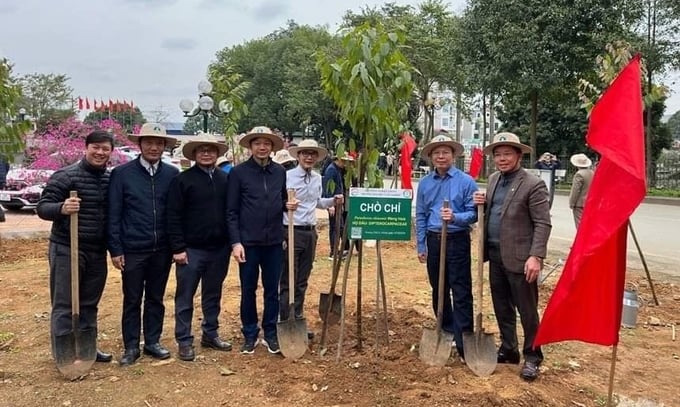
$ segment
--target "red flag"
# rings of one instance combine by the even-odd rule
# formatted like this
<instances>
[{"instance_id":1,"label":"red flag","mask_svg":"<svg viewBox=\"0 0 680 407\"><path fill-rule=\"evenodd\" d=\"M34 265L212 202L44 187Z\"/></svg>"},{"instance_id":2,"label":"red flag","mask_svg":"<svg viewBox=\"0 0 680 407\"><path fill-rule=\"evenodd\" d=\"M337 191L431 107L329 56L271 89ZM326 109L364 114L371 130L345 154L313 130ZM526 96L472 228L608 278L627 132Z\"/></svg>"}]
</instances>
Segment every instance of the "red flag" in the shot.
<instances>
[{"instance_id":1,"label":"red flag","mask_svg":"<svg viewBox=\"0 0 680 407\"><path fill-rule=\"evenodd\" d=\"M85 101L85 106L86 110L90 110L90 103L89 98L86 98Z\"/></svg>"},{"instance_id":2,"label":"red flag","mask_svg":"<svg viewBox=\"0 0 680 407\"><path fill-rule=\"evenodd\" d=\"M83 110L84 104L84 102L82 98L80 97L78 97L78 110Z\"/></svg>"},{"instance_id":3,"label":"red flag","mask_svg":"<svg viewBox=\"0 0 680 407\"><path fill-rule=\"evenodd\" d=\"M482 149L478 148L479 147L474 147L471 154L471 158L469 170L469 175L476 180L479 176L481 171L483 160L483 156Z\"/></svg>"},{"instance_id":4,"label":"red flag","mask_svg":"<svg viewBox=\"0 0 680 407\"><path fill-rule=\"evenodd\" d=\"M415 150L417 144L409 132L405 132L400 135L402 142L402 146L400 152L400 162L401 184L402 189L413 189L411 180L412 164L412 160L411 156Z\"/></svg>"},{"instance_id":5,"label":"red flag","mask_svg":"<svg viewBox=\"0 0 680 407\"><path fill-rule=\"evenodd\" d=\"M626 244L628 219L644 198L646 191L642 98L640 75L640 55L631 60L605 92L592 110L586 139L589 146L601 155L586 201L582 218L575 240L561 277L547 306L534 343L535 346L558 341L575 340L608 346L618 344L626 268Z\"/></svg>"}]
</instances>

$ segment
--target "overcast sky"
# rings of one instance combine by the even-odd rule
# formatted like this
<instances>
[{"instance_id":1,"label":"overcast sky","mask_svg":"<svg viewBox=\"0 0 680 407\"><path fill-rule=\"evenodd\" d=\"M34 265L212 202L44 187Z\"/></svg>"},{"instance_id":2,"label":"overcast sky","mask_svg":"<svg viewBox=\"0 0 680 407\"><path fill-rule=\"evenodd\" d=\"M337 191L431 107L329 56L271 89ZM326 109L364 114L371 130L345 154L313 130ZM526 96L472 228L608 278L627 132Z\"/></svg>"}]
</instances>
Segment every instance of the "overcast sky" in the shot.
<instances>
[{"instance_id":1,"label":"overcast sky","mask_svg":"<svg viewBox=\"0 0 680 407\"><path fill-rule=\"evenodd\" d=\"M149 120L158 115L154 111L166 111L172 121L184 121L178 105L182 98L198 99L197 83L205 77L207 67L218 50L264 36L294 20L299 24L326 25L334 33L344 12L349 9L357 12L366 5L377 6L386 2L379 0L58 0L0 0L0 54L14 63L14 74L39 73L68 74L75 95L100 100L133 100ZM667 114L680 110L680 85L673 85L674 92L668 105ZM456 14L462 13L465 0L450 0L451 8ZM395 1L400 4L418 5L422 1Z\"/></svg>"}]
</instances>

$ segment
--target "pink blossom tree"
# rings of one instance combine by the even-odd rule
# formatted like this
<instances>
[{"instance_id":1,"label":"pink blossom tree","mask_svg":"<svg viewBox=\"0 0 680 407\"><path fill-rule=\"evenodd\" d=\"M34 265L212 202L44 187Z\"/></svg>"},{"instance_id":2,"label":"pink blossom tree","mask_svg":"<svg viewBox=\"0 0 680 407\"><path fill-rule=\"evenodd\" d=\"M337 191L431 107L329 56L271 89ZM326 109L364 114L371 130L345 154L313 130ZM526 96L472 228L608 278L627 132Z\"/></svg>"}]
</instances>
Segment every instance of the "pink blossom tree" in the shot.
<instances>
[{"instance_id":1,"label":"pink blossom tree","mask_svg":"<svg viewBox=\"0 0 680 407\"><path fill-rule=\"evenodd\" d=\"M30 168L55 170L71 164L82 158L85 150L85 137L91 132L97 129L106 130L113 135L115 146L133 146L124 133L124 129L116 120L106 119L94 125L81 122L74 116L62 122L54 125L50 125L42 132L34 135L31 139L26 141L26 155L30 163ZM115 165L126 161L126 157L115 149L111 157L111 165ZM132 131L137 132L137 127Z\"/></svg>"}]
</instances>

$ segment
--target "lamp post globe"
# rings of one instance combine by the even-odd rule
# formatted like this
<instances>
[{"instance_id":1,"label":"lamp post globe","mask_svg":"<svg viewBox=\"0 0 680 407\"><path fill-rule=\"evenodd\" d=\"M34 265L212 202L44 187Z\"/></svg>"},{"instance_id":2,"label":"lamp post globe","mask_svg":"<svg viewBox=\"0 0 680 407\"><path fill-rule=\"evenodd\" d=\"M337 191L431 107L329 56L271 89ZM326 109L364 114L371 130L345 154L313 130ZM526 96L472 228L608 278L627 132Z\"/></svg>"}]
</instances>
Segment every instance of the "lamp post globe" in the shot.
<instances>
[{"instance_id":1,"label":"lamp post globe","mask_svg":"<svg viewBox=\"0 0 680 407\"><path fill-rule=\"evenodd\" d=\"M179 106L184 114L184 117L194 117L199 114L203 115L203 132L208 133L208 118L211 114L216 117L223 117L232 110L232 104L223 99L217 103L217 109L215 101L211 95L214 86L207 80L201 80L198 84L199 97L196 108L194 108L194 103L189 99L185 99L181 100Z\"/></svg>"}]
</instances>

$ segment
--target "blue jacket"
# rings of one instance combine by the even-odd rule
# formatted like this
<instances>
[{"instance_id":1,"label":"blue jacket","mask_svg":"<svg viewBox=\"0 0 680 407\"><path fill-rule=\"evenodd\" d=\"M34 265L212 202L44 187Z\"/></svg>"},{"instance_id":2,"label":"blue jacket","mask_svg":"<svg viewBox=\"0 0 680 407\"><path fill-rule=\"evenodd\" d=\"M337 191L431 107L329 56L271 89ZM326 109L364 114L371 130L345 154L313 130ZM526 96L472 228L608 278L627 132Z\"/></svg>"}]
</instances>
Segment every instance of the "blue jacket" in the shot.
<instances>
[{"instance_id":1,"label":"blue jacket","mask_svg":"<svg viewBox=\"0 0 680 407\"><path fill-rule=\"evenodd\" d=\"M170 184L172 180L179 171L173 166L160 162L156 174L152 177L142 165L138 157L134 160L113 169L110 180L109 189L108 248L112 257L119 256L129 252L152 252L169 249L169 244L167 235L166 202Z\"/></svg>"},{"instance_id":2,"label":"blue jacket","mask_svg":"<svg viewBox=\"0 0 680 407\"><path fill-rule=\"evenodd\" d=\"M283 214L286 210L285 203L287 202L286 173L284 166L271 162L263 168L252 158L234 167L229 174L227 193L227 220L231 245L239 243L245 246L262 246L280 244L284 241L283 224Z\"/></svg>"}]
</instances>

